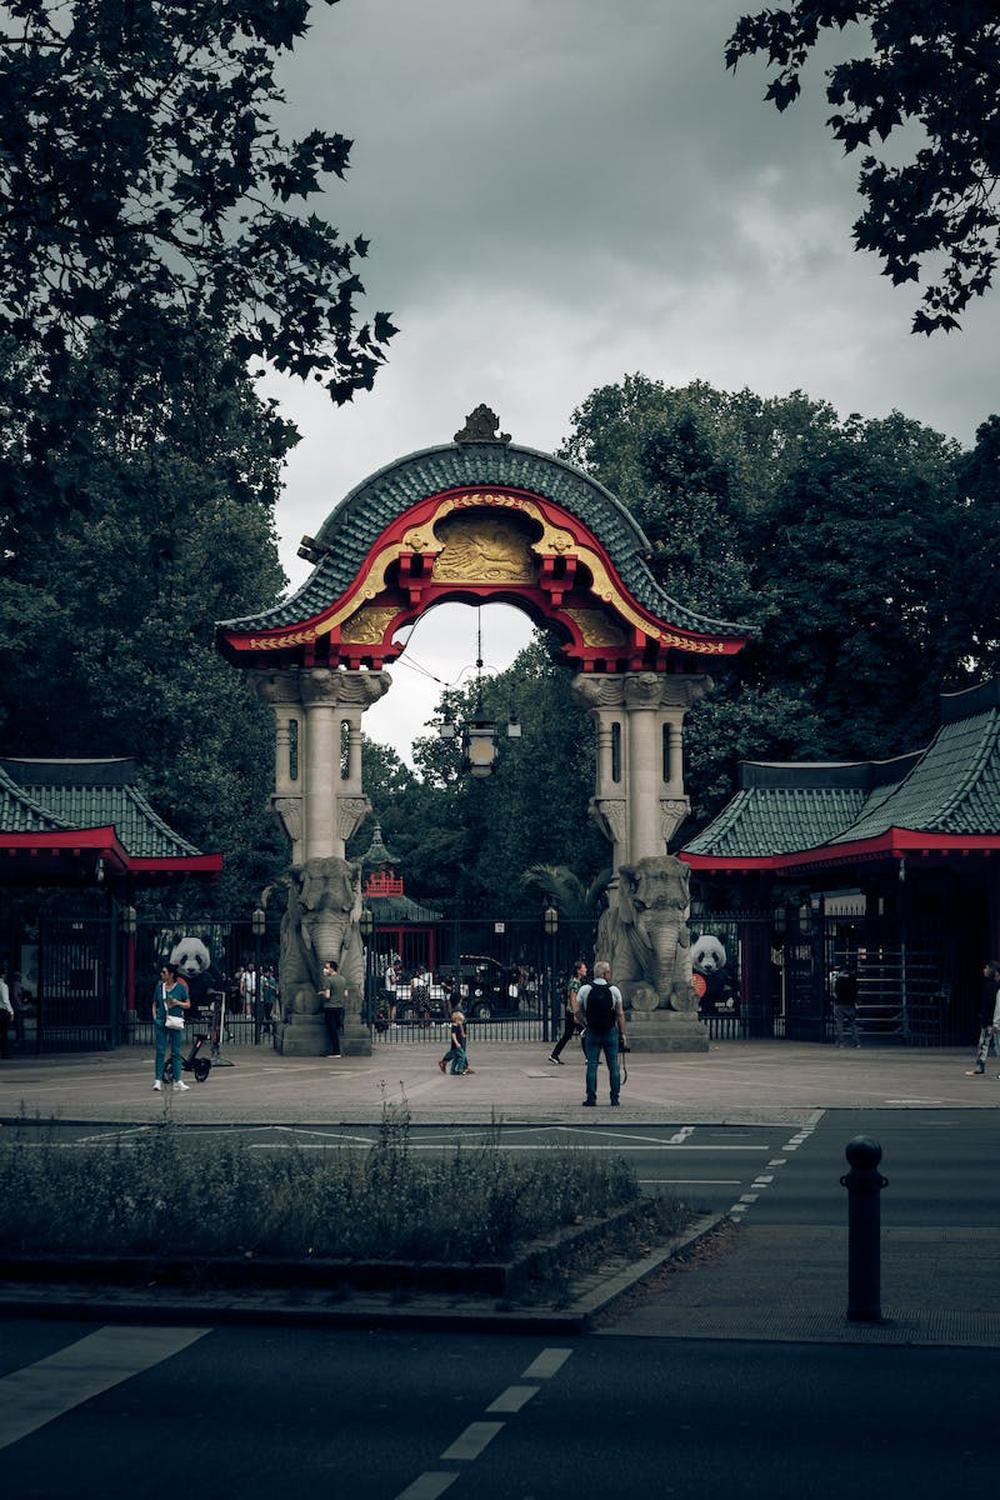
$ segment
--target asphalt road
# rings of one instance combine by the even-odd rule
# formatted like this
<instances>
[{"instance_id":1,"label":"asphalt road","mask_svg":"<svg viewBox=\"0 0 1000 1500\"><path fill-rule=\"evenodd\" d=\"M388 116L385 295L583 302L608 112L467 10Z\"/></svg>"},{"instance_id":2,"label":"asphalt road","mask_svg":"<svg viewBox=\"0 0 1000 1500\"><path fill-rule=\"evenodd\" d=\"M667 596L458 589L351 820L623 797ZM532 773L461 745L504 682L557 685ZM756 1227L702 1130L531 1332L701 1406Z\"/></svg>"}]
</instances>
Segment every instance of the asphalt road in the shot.
<instances>
[{"instance_id":1,"label":"asphalt road","mask_svg":"<svg viewBox=\"0 0 1000 1500\"><path fill-rule=\"evenodd\" d=\"M606 1500L607 1496L749 1497L878 1500L893 1492L918 1500L988 1495L995 1480L995 1395L1000 1379L1000 1352L585 1339L553 1345L539 1338L253 1329L94 1329L86 1325L0 1322L0 1444L4 1491L20 1500L199 1497L333 1496L351 1500L432 1500L443 1493L482 1500Z\"/></svg>"}]
</instances>

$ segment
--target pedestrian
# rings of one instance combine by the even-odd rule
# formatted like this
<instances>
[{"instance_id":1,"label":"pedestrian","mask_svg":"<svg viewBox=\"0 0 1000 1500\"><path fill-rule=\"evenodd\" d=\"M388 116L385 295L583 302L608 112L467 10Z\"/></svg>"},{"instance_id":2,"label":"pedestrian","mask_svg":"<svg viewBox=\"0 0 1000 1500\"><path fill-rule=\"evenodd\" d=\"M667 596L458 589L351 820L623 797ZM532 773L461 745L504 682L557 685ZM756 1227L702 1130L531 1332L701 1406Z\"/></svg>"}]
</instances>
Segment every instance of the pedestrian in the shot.
<instances>
[{"instance_id":1,"label":"pedestrian","mask_svg":"<svg viewBox=\"0 0 1000 1500\"><path fill-rule=\"evenodd\" d=\"M469 1067L467 1053L467 1036L464 1013L459 1009L454 1009L451 1015L451 1047L438 1064L440 1071L444 1073L449 1062L451 1063L451 1075L460 1076L476 1071Z\"/></svg>"},{"instance_id":2,"label":"pedestrian","mask_svg":"<svg viewBox=\"0 0 1000 1500\"><path fill-rule=\"evenodd\" d=\"M174 964L164 963L160 970L160 978L155 990L152 1011L155 1040L155 1073L154 1090L159 1092L163 1089L168 1038L170 1043L174 1092L187 1091L189 1087L183 1080L182 1044L184 1033L183 1026L168 1026L166 1017L181 1017L190 1007L189 988Z\"/></svg>"},{"instance_id":3,"label":"pedestrian","mask_svg":"<svg viewBox=\"0 0 1000 1500\"><path fill-rule=\"evenodd\" d=\"M564 1024L563 1033L549 1055L549 1061L554 1064L563 1065L560 1055L569 1040L582 1031L577 998L580 987L585 982L587 974L587 964L581 959L574 964L573 974L568 982L564 1008Z\"/></svg>"},{"instance_id":4,"label":"pedestrian","mask_svg":"<svg viewBox=\"0 0 1000 1500\"><path fill-rule=\"evenodd\" d=\"M619 1048L627 1045L623 1002L620 990L611 983L611 968L607 960L598 960L594 966L594 981L581 986L577 995L578 1006L585 1025L584 1044L587 1061L585 1107L595 1107L597 1100L597 1074L600 1057L604 1055L609 1073L611 1106L619 1106L620 1086Z\"/></svg>"},{"instance_id":5,"label":"pedestrian","mask_svg":"<svg viewBox=\"0 0 1000 1500\"><path fill-rule=\"evenodd\" d=\"M334 961L327 961L323 967L324 988L320 992L323 999L323 1008L328 1040L330 1048L328 1058L341 1058L340 1032L342 1028L349 986L346 980L339 972L338 964Z\"/></svg>"},{"instance_id":6,"label":"pedestrian","mask_svg":"<svg viewBox=\"0 0 1000 1500\"><path fill-rule=\"evenodd\" d=\"M857 1007L858 985L856 976L851 965L846 965L835 974L833 985L833 1007L835 1030L835 1045L839 1048L848 1046L846 1038L850 1035L853 1048L860 1048L861 1045L857 1022Z\"/></svg>"},{"instance_id":7,"label":"pedestrian","mask_svg":"<svg viewBox=\"0 0 1000 1500\"><path fill-rule=\"evenodd\" d=\"M4 968L0 965L0 1058L5 1059L9 1058L9 1028L15 1017L14 1009L11 1001Z\"/></svg>"},{"instance_id":8,"label":"pedestrian","mask_svg":"<svg viewBox=\"0 0 1000 1500\"><path fill-rule=\"evenodd\" d=\"M995 1057L1000 1058L1000 963L991 959L984 964L979 1009L980 1034L975 1065L965 1074L970 1077L984 1074L991 1046Z\"/></svg>"}]
</instances>

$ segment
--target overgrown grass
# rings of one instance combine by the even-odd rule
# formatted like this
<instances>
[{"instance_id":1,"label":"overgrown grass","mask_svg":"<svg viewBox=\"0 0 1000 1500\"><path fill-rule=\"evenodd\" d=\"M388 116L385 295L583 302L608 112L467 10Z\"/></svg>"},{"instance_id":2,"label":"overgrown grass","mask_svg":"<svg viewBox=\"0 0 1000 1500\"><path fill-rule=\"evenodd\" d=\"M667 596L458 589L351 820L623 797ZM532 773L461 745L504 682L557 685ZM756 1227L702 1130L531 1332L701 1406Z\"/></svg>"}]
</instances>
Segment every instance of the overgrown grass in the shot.
<instances>
[{"instance_id":1,"label":"overgrown grass","mask_svg":"<svg viewBox=\"0 0 1000 1500\"><path fill-rule=\"evenodd\" d=\"M386 1104L377 1141L368 1152L287 1150L279 1154L254 1150L237 1137L218 1136L211 1146L186 1143L184 1128L168 1121L148 1135L97 1149L66 1147L50 1137L28 1144L28 1130L6 1130L0 1140L0 1252L141 1255L204 1257L227 1255L441 1261L458 1264L504 1259L527 1241L631 1203L641 1195L634 1173L622 1160L566 1148L515 1159L499 1150L496 1132L484 1142L437 1156L416 1155L410 1148L407 1106Z\"/></svg>"}]
</instances>

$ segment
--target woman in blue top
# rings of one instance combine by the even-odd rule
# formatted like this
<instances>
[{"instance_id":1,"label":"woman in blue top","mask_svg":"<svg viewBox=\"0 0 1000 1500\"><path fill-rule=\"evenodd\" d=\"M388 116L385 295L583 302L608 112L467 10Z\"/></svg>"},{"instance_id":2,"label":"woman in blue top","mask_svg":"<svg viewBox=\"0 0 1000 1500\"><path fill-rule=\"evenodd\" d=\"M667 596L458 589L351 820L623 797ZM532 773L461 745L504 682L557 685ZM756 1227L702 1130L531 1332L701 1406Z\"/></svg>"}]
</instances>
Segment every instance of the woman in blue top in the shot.
<instances>
[{"instance_id":1,"label":"woman in blue top","mask_svg":"<svg viewBox=\"0 0 1000 1500\"><path fill-rule=\"evenodd\" d=\"M184 1033L182 1028L172 1029L166 1026L166 1014L181 1015L190 1007L189 988L173 964L165 963L161 966L159 982L156 987L152 1010L154 1024L156 1057L154 1091L161 1091L163 1087L167 1043L169 1038L171 1046L174 1091L187 1091L189 1086L182 1080L182 1042Z\"/></svg>"}]
</instances>

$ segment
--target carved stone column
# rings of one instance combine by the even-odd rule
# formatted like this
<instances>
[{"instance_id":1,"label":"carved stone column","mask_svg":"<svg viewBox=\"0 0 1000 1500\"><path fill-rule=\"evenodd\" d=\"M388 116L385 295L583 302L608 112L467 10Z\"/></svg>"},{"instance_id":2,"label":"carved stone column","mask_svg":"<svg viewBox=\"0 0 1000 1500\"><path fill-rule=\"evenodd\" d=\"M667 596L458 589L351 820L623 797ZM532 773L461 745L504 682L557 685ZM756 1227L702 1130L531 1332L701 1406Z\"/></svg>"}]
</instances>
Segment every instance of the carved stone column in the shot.
<instances>
[{"instance_id":1,"label":"carved stone column","mask_svg":"<svg viewBox=\"0 0 1000 1500\"><path fill-rule=\"evenodd\" d=\"M597 756L594 797L589 801L588 814L611 845L612 885L616 884L618 867L628 859L628 803L626 725L622 675L580 674L574 678L571 685L575 698L588 708L595 722L597 738ZM617 738L617 758L614 749Z\"/></svg>"},{"instance_id":2,"label":"carved stone column","mask_svg":"<svg viewBox=\"0 0 1000 1500\"><path fill-rule=\"evenodd\" d=\"M662 779L658 739L659 713L663 679L660 674L651 671L626 675L624 682L624 697L628 718L628 863L632 865L646 857L663 855L666 848L660 827L659 802Z\"/></svg>"},{"instance_id":3,"label":"carved stone column","mask_svg":"<svg viewBox=\"0 0 1000 1500\"><path fill-rule=\"evenodd\" d=\"M336 825L336 806L340 777L340 737L338 672L323 667L300 671L300 691L305 710L305 860L342 856L345 850Z\"/></svg>"},{"instance_id":4,"label":"carved stone column","mask_svg":"<svg viewBox=\"0 0 1000 1500\"><path fill-rule=\"evenodd\" d=\"M259 697L272 707L275 717L275 788L271 800L272 811L291 844L292 864L298 865L304 858L304 832L303 799L305 782L302 755L304 740L304 710L301 702L298 669L272 671L252 671L247 673Z\"/></svg>"}]
</instances>

